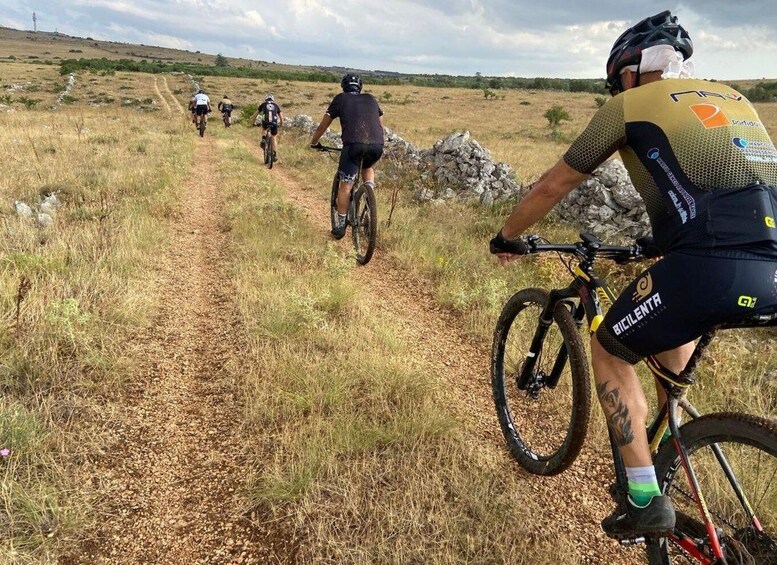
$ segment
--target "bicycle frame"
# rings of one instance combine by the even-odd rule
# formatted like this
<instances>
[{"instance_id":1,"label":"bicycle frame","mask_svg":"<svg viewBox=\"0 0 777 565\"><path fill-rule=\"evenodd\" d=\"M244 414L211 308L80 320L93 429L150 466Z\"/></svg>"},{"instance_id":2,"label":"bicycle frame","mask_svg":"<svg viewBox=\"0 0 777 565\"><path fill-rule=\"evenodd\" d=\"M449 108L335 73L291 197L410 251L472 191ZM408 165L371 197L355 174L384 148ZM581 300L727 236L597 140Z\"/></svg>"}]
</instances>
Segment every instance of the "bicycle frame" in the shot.
<instances>
[{"instance_id":1,"label":"bicycle frame","mask_svg":"<svg viewBox=\"0 0 777 565\"><path fill-rule=\"evenodd\" d=\"M615 300L615 296L604 281L596 276L593 265L597 257L613 259L620 262L639 260L642 254L639 246L623 247L605 246L596 238L587 234L581 234L582 241L577 244L554 245L537 243L540 239L530 235L527 242L532 253L552 251L573 254L581 259L573 272L574 278L567 288L550 290L548 302L543 309L526 358L516 379L518 388L536 397L543 387L556 388L567 359L567 351L563 344L558 351L550 374L544 377L535 374L536 365L540 357L543 341L553 322L553 313L560 304L569 309L579 328L585 319L592 335L604 319L602 306L609 307ZM678 376L663 367L653 357L645 360L655 378L666 393L668 401L662 405L647 430L651 452L655 454L668 426L681 465L685 470L694 500L704 521L714 562L725 563L725 558L716 526L709 511L680 432L680 409L695 419L701 415L684 397L687 389L695 380L694 372L705 351L713 339L718 328L714 328L702 336L686 366ZM711 448L736 496L757 531L763 529L724 454L717 444L712 444ZM607 427L615 470L616 481L613 496L619 504L624 502L628 489L625 467L612 431ZM695 540L670 536L671 540L701 563L713 563L701 550ZM628 544L644 542L644 538L622 542ZM772 325L775 319L766 316L763 321ZM731 324L724 327L744 327L748 324Z\"/></svg>"}]
</instances>

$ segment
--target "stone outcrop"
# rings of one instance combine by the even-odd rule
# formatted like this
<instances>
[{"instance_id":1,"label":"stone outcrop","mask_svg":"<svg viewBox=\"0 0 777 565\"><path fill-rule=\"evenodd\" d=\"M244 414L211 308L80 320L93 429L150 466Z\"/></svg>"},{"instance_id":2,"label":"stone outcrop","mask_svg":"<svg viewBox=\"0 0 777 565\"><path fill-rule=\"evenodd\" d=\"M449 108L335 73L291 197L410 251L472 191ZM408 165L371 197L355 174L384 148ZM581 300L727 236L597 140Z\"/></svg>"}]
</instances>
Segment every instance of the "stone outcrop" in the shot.
<instances>
[{"instance_id":1,"label":"stone outcrop","mask_svg":"<svg viewBox=\"0 0 777 565\"><path fill-rule=\"evenodd\" d=\"M70 73L68 76L68 80L63 91L60 92L58 96L56 101L55 108L59 108L64 101L65 97L70 96L72 91L75 86L76 82L76 77L75 73Z\"/></svg>"}]
</instances>

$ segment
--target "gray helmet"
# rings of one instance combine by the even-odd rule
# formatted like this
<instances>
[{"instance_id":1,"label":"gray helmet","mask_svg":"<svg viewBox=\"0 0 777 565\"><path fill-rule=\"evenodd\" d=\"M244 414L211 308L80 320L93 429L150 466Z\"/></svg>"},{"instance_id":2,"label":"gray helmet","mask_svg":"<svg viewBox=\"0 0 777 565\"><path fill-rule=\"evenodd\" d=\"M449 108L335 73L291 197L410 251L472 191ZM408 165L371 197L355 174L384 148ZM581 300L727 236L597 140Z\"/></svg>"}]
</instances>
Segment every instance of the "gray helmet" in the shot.
<instances>
[{"instance_id":1,"label":"gray helmet","mask_svg":"<svg viewBox=\"0 0 777 565\"><path fill-rule=\"evenodd\" d=\"M267 93L265 97L265 101L274 101L274 94L272 93Z\"/></svg>"}]
</instances>

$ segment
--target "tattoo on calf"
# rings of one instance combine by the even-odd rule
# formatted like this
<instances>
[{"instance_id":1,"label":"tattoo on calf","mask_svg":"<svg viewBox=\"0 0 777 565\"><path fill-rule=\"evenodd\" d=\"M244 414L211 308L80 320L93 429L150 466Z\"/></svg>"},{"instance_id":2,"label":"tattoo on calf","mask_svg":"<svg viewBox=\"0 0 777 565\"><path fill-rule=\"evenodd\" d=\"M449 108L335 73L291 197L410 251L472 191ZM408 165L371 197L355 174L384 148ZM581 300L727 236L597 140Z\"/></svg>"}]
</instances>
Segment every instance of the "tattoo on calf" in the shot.
<instances>
[{"instance_id":1,"label":"tattoo on calf","mask_svg":"<svg viewBox=\"0 0 777 565\"><path fill-rule=\"evenodd\" d=\"M614 435L617 446L625 446L629 444L633 441L634 437L630 415L627 407L620 397L620 393L618 388L614 388L608 391L607 388L608 382L597 384L597 394L603 407L608 424Z\"/></svg>"}]
</instances>

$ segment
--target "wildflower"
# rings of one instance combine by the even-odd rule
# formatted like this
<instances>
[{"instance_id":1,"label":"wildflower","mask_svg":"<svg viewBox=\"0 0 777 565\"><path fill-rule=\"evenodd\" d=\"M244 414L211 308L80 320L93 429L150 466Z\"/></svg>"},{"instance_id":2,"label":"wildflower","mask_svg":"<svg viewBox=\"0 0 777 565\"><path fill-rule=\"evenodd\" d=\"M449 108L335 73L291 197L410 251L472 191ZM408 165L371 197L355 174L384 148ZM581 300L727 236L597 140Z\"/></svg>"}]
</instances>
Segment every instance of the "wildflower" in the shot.
<instances>
[{"instance_id":1,"label":"wildflower","mask_svg":"<svg viewBox=\"0 0 777 565\"><path fill-rule=\"evenodd\" d=\"M0 456L2 457L6 457L10 455L10 449L6 448L2 448L4 449L0 449Z\"/></svg>"}]
</instances>

